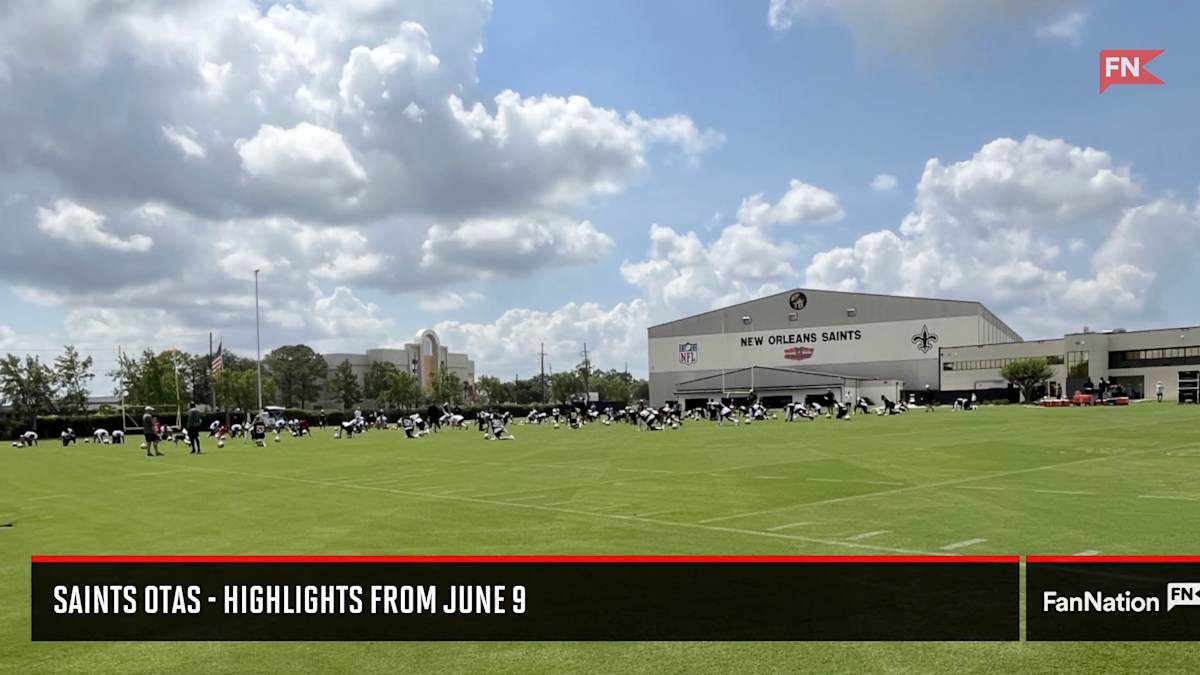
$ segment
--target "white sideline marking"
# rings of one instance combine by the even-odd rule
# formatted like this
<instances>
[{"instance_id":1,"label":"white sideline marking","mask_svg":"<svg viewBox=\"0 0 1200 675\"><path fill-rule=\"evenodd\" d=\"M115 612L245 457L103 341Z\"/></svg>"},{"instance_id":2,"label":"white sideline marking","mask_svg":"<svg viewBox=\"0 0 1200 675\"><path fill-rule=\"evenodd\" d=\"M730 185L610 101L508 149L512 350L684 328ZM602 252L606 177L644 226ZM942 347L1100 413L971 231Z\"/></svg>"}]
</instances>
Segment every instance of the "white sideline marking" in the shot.
<instances>
[{"instance_id":1,"label":"white sideline marking","mask_svg":"<svg viewBox=\"0 0 1200 675\"><path fill-rule=\"evenodd\" d=\"M46 495L37 497L30 498L24 501L36 501L66 497L66 494L54 494L50 495ZM169 471L165 473L170 473Z\"/></svg>"},{"instance_id":2,"label":"white sideline marking","mask_svg":"<svg viewBox=\"0 0 1200 675\"><path fill-rule=\"evenodd\" d=\"M961 485L957 486L954 486L958 489L980 490L997 491L1002 491L1006 489L1002 487L978 486L970 486Z\"/></svg>"},{"instance_id":3,"label":"white sideline marking","mask_svg":"<svg viewBox=\"0 0 1200 675\"><path fill-rule=\"evenodd\" d=\"M1072 555L1077 556L1093 556L1097 555L1101 552L1097 550L1086 550Z\"/></svg>"},{"instance_id":4,"label":"white sideline marking","mask_svg":"<svg viewBox=\"0 0 1200 675\"><path fill-rule=\"evenodd\" d=\"M875 531L867 532L844 538L848 541L857 541L877 536L883 534L890 532L886 530L882 530L880 531Z\"/></svg>"},{"instance_id":5,"label":"white sideline marking","mask_svg":"<svg viewBox=\"0 0 1200 675\"><path fill-rule=\"evenodd\" d=\"M470 492L475 490L475 488L465 488L459 489L446 491L438 493L442 495L461 494L461 493Z\"/></svg>"},{"instance_id":6,"label":"white sideline marking","mask_svg":"<svg viewBox=\"0 0 1200 675\"><path fill-rule=\"evenodd\" d=\"M1155 495L1138 495L1138 498L1150 499L1171 500L1194 501L1198 501L1200 499L1193 497L1177 496Z\"/></svg>"},{"instance_id":7,"label":"white sideline marking","mask_svg":"<svg viewBox=\"0 0 1200 675\"><path fill-rule=\"evenodd\" d=\"M810 481L829 482L845 482L841 479L819 478L806 478Z\"/></svg>"},{"instance_id":8,"label":"white sideline marking","mask_svg":"<svg viewBox=\"0 0 1200 675\"><path fill-rule=\"evenodd\" d=\"M975 538L953 543L940 547L940 550L947 551L955 550L975 545L986 542L988 539L980 538Z\"/></svg>"},{"instance_id":9,"label":"white sideline marking","mask_svg":"<svg viewBox=\"0 0 1200 675\"><path fill-rule=\"evenodd\" d=\"M774 532L801 526L813 524L813 521L805 521L801 522L797 522L766 528L765 531L770 532Z\"/></svg>"},{"instance_id":10,"label":"white sideline marking","mask_svg":"<svg viewBox=\"0 0 1200 675\"><path fill-rule=\"evenodd\" d=\"M1063 491L1057 490L1035 489L1031 492L1049 494L1074 495L1092 495L1096 494L1095 492L1083 491Z\"/></svg>"},{"instance_id":11,"label":"white sideline marking","mask_svg":"<svg viewBox=\"0 0 1200 675\"><path fill-rule=\"evenodd\" d=\"M565 505L566 504L576 503L580 500L576 499L569 500L544 504L543 506L549 507Z\"/></svg>"},{"instance_id":12,"label":"white sideline marking","mask_svg":"<svg viewBox=\"0 0 1200 675\"><path fill-rule=\"evenodd\" d=\"M826 499L783 506L703 520L697 524L705 524L794 509L904 493L921 490L1023 474L1094 462L1128 458L1153 453L1197 447L1198 443L1190 443L1170 448L1153 448L1132 452L1084 458L1060 463L1044 465L1009 471L997 472L976 476L897 488L893 489Z\"/></svg>"},{"instance_id":13,"label":"white sideline marking","mask_svg":"<svg viewBox=\"0 0 1200 675\"><path fill-rule=\"evenodd\" d=\"M865 483L879 485L886 485L901 486L905 484L900 482L886 481L864 481Z\"/></svg>"},{"instance_id":14,"label":"white sideline marking","mask_svg":"<svg viewBox=\"0 0 1200 675\"><path fill-rule=\"evenodd\" d=\"M755 476L756 479L782 480L786 480L788 478L784 476Z\"/></svg>"},{"instance_id":15,"label":"white sideline marking","mask_svg":"<svg viewBox=\"0 0 1200 675\"><path fill-rule=\"evenodd\" d=\"M669 470L649 470L650 472L655 473L669 474L673 474L676 472Z\"/></svg>"}]
</instances>

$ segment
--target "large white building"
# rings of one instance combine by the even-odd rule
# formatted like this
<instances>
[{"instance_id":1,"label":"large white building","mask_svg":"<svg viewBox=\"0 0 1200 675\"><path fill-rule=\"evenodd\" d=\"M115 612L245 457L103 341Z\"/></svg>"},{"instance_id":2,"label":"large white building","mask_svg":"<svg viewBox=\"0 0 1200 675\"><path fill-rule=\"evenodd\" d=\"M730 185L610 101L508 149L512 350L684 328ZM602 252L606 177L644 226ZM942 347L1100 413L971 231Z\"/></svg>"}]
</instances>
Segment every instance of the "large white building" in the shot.
<instances>
[{"instance_id":1,"label":"large white building","mask_svg":"<svg viewBox=\"0 0 1200 675\"><path fill-rule=\"evenodd\" d=\"M1194 399L1200 362L1200 329L1086 332L1048 340L1027 341L979 302L801 289L791 290L648 328L650 402L680 401L690 406L721 395L737 396L750 391L775 403L833 391L845 396L895 397L904 390L977 391L992 397L1016 395L999 374L1007 361L1028 357L1045 357L1051 365L1053 389L1069 393L1104 378L1137 395L1151 396L1161 380L1167 400Z\"/></svg>"},{"instance_id":2,"label":"large white building","mask_svg":"<svg viewBox=\"0 0 1200 675\"><path fill-rule=\"evenodd\" d=\"M415 376L426 393L430 390L438 373L444 370L457 375L459 380L473 388L475 383L475 363L466 354L449 352L434 331L426 330L420 334L416 343L409 343L399 348L385 348L369 350L362 354L344 353L323 354L330 374L344 362L349 362L361 386L372 362L390 362L403 372L407 372ZM326 398L319 403L325 407L340 408L341 402L330 400L326 391ZM375 403L369 400L364 402L369 408Z\"/></svg>"}]
</instances>

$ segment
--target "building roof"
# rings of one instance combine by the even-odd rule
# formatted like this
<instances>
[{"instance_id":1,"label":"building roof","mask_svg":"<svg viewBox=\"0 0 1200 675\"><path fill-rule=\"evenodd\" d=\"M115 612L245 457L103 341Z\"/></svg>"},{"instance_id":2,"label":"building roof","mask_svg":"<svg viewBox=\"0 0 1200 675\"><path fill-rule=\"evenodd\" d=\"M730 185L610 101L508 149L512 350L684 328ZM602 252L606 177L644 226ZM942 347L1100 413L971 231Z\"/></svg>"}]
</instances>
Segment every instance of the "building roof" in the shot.
<instances>
[{"instance_id":1,"label":"building roof","mask_svg":"<svg viewBox=\"0 0 1200 675\"><path fill-rule=\"evenodd\" d=\"M918 318L980 314L1019 339L1020 335L978 301L815 289L795 287L788 290L650 326L647 332L653 337L672 335L678 328L690 333L697 326L725 316L727 332L740 332L745 330L736 318L743 313L751 316L758 307L775 307L792 293L801 292L809 299L807 306L809 310L798 319L802 325L844 325L903 319L910 317L891 316L904 308L911 310L918 306L927 315ZM836 311L812 301L819 298L836 299L839 307ZM780 328L788 326L758 325L755 330ZM855 307L859 312L849 317L845 311ZM779 311L778 316L785 316L787 311Z\"/></svg>"}]
</instances>

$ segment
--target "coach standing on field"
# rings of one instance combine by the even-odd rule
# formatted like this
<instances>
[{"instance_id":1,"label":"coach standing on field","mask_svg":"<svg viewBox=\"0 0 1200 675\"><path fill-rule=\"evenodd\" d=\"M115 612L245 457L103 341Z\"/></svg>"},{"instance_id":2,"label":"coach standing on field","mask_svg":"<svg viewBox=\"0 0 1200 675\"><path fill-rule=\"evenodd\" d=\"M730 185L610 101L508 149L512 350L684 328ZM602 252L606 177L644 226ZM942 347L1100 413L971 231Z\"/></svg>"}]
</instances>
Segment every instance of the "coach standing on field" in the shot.
<instances>
[{"instance_id":1,"label":"coach standing on field","mask_svg":"<svg viewBox=\"0 0 1200 675\"><path fill-rule=\"evenodd\" d=\"M143 416L143 430L145 441L147 456L163 456L159 449L159 436L155 427L154 408L148 405Z\"/></svg>"},{"instance_id":2,"label":"coach standing on field","mask_svg":"<svg viewBox=\"0 0 1200 675\"><path fill-rule=\"evenodd\" d=\"M187 417L187 431L191 449L189 454L201 454L200 437L202 420L201 414L195 402L190 402Z\"/></svg>"}]
</instances>

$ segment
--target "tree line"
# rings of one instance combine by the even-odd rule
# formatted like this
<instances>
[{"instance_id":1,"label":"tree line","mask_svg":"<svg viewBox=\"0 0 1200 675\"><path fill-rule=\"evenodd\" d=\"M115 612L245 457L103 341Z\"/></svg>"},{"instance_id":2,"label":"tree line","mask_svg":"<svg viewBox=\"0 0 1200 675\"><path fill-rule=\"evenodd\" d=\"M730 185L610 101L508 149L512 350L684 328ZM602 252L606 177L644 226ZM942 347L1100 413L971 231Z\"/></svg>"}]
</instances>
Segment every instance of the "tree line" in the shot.
<instances>
[{"instance_id":1,"label":"tree line","mask_svg":"<svg viewBox=\"0 0 1200 675\"><path fill-rule=\"evenodd\" d=\"M494 376L481 376L474 387L449 370L441 369L426 391L415 375L388 362L373 362L360 380L348 360L330 370L323 356L305 344L280 346L265 356L262 362L262 391L264 403L303 409L327 397L349 410L370 399L381 407L412 409L429 402L440 404L564 403L582 398L587 391L596 392L601 401L624 402L648 398L648 382L621 371L593 369L588 360L565 372L505 382ZM107 374L116 384L113 394L129 405L181 406L193 401L225 410L257 408L257 361L226 351L221 354L222 368L213 372L211 356L172 349L161 351L146 349L136 354L119 353L116 366ZM7 354L0 362L0 397L16 414L35 422L38 414L85 414L95 369L92 357L84 357L70 344L50 363L43 363L37 356Z\"/></svg>"}]
</instances>

